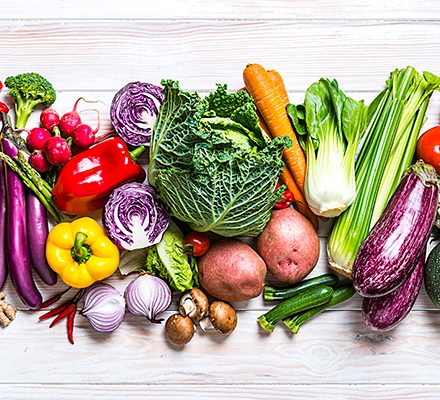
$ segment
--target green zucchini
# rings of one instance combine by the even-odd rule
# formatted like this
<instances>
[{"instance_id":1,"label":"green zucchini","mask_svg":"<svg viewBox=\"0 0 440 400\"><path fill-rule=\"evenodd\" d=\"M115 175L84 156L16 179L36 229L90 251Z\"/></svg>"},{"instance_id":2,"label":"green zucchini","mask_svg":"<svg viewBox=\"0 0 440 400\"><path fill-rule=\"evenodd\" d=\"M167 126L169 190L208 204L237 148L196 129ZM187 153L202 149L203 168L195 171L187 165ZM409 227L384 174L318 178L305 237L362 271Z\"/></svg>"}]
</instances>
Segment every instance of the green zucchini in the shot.
<instances>
[{"instance_id":1,"label":"green zucchini","mask_svg":"<svg viewBox=\"0 0 440 400\"><path fill-rule=\"evenodd\" d=\"M433 304L440 309L440 243L438 243L431 251L426 261L424 273L424 277L425 287L428 295Z\"/></svg>"},{"instance_id":2,"label":"green zucchini","mask_svg":"<svg viewBox=\"0 0 440 400\"><path fill-rule=\"evenodd\" d=\"M352 284L347 284L339 287L335 289L330 301L324 304L302 312L294 315L283 320L284 324L294 333L298 333L301 324L319 314L324 310L332 306L340 303L347 300L353 296L355 292L355 290Z\"/></svg>"},{"instance_id":3,"label":"green zucchini","mask_svg":"<svg viewBox=\"0 0 440 400\"><path fill-rule=\"evenodd\" d=\"M329 273L331 274L325 274L312 278L302 281L292 286L285 288L277 288L270 286L265 286L264 291L264 301L282 300L290 298L296 295L305 291L310 288L323 285L332 287L336 286L339 282L337 275Z\"/></svg>"},{"instance_id":4,"label":"green zucchini","mask_svg":"<svg viewBox=\"0 0 440 400\"><path fill-rule=\"evenodd\" d=\"M325 286L320 286L311 288L302 293L301 293L282 302L272 309L258 318L261 327L267 331L273 331L276 323L281 320L299 312L327 303L332 297L334 291L331 287Z\"/></svg>"}]
</instances>

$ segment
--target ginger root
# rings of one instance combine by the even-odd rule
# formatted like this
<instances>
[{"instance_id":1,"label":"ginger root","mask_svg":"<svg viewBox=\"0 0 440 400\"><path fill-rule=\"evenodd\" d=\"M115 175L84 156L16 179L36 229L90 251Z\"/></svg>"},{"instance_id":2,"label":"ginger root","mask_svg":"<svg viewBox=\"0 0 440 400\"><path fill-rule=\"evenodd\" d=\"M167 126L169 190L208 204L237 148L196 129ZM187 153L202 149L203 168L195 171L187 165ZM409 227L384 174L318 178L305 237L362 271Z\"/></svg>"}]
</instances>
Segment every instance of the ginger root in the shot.
<instances>
[{"instance_id":1,"label":"ginger root","mask_svg":"<svg viewBox=\"0 0 440 400\"><path fill-rule=\"evenodd\" d=\"M7 327L15 318L16 314L16 310L11 304L7 303L4 299L7 295L3 292L0 292L0 326L5 327Z\"/></svg>"}]
</instances>

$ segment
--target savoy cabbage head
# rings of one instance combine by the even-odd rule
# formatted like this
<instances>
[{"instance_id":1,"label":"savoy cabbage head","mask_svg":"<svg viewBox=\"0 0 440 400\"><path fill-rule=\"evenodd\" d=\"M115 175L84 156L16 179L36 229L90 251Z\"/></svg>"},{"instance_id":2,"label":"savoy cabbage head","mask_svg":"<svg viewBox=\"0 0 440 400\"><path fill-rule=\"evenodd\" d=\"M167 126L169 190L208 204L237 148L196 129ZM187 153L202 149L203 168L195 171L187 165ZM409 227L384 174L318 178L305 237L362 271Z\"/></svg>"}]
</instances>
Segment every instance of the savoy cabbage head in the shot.
<instances>
[{"instance_id":1,"label":"savoy cabbage head","mask_svg":"<svg viewBox=\"0 0 440 400\"><path fill-rule=\"evenodd\" d=\"M218 85L217 90L202 100L197 93L183 92L177 81L162 81L165 98L154 126L150 149L149 182L156 188L160 197L165 201L174 217L189 223L190 227L197 231L211 231L224 236L258 236L270 218L273 206L282 196L283 188L275 190L278 177L284 165L281 158L283 149L291 144L289 138L276 138L270 141L260 128L255 106L251 97L244 91L228 94L226 86Z\"/></svg>"}]
</instances>

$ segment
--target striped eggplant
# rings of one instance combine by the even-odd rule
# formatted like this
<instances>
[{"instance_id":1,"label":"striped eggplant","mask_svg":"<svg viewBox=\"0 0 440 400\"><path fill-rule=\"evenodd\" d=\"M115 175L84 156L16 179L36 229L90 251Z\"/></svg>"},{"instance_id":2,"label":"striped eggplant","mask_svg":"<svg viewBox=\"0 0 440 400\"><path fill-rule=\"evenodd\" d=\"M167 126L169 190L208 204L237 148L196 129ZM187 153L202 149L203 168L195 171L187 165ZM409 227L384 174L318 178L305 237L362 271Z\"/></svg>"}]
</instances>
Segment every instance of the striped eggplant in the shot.
<instances>
[{"instance_id":1,"label":"striped eggplant","mask_svg":"<svg viewBox=\"0 0 440 400\"><path fill-rule=\"evenodd\" d=\"M33 267L44 282L49 285L54 285L57 281L57 275L48 264L45 255L48 232L47 213L45 208L32 192L28 190L26 193L26 206L27 226L30 256Z\"/></svg>"},{"instance_id":2,"label":"striped eggplant","mask_svg":"<svg viewBox=\"0 0 440 400\"><path fill-rule=\"evenodd\" d=\"M355 260L353 267L353 281L356 291L364 297L376 297L383 296L393 291L409 278L429 237L430 232L433 226L437 208L438 196L438 180L434 167L419 161L411 167L403 178L382 215L361 246Z\"/></svg>"},{"instance_id":3,"label":"striped eggplant","mask_svg":"<svg viewBox=\"0 0 440 400\"><path fill-rule=\"evenodd\" d=\"M7 232L5 244L7 264L12 282L19 296L25 305L33 309L38 308L42 302L42 297L33 280L28 245L28 241L26 219L26 204L25 191L22 183L19 177L7 167L5 171L6 176L7 190L7 205L6 220ZM16 157L18 153L16 146L8 139L3 138L1 141L3 152L11 157Z\"/></svg>"},{"instance_id":4,"label":"striped eggplant","mask_svg":"<svg viewBox=\"0 0 440 400\"><path fill-rule=\"evenodd\" d=\"M421 289L425 264L425 251L423 251L412 273L408 279L394 291L382 297L368 298L364 298L362 305L362 314L365 322L369 328L378 331L387 331L392 329L400 323L405 318L412 308Z\"/></svg>"},{"instance_id":5,"label":"striped eggplant","mask_svg":"<svg viewBox=\"0 0 440 400\"><path fill-rule=\"evenodd\" d=\"M5 251L5 239L6 217L6 190L5 185L4 164L0 161L0 291L4 285L7 275L7 269Z\"/></svg>"}]
</instances>

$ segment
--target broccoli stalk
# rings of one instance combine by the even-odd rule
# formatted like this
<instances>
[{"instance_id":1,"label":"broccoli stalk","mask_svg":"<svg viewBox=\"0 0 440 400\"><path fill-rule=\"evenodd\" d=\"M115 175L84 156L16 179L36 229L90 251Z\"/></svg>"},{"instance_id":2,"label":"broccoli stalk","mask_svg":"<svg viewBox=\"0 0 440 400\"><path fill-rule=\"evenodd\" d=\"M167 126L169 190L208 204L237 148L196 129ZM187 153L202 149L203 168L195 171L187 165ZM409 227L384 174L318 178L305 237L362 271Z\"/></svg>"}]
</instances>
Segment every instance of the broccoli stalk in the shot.
<instances>
[{"instance_id":1,"label":"broccoli stalk","mask_svg":"<svg viewBox=\"0 0 440 400\"><path fill-rule=\"evenodd\" d=\"M42 104L46 107L50 107L56 100L56 93L50 82L37 73L32 72L30 73L24 73L8 77L5 81L5 86L9 88L9 95L15 97L16 129L24 129L29 118L34 109L37 105Z\"/></svg>"}]
</instances>

